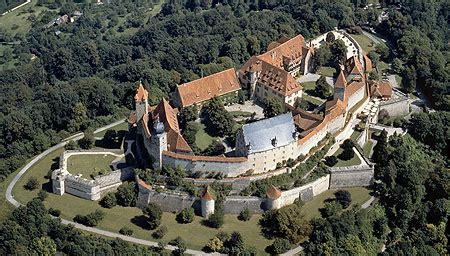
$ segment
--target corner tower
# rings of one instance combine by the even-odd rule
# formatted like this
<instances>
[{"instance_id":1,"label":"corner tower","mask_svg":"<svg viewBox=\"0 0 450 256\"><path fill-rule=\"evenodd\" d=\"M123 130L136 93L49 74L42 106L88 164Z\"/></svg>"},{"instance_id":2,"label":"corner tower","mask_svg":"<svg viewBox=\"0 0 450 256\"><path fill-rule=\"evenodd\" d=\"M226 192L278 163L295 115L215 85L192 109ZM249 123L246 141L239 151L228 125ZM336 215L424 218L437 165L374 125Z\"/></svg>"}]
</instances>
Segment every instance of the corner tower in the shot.
<instances>
[{"instance_id":1,"label":"corner tower","mask_svg":"<svg viewBox=\"0 0 450 256\"><path fill-rule=\"evenodd\" d=\"M162 152L167 150L168 148L167 137L167 133L165 130L164 124L160 121L158 116L154 119L153 124L153 126L150 139L150 148L149 153L153 159L153 168L157 168L159 169L163 167L162 158Z\"/></svg>"},{"instance_id":2,"label":"corner tower","mask_svg":"<svg viewBox=\"0 0 450 256\"><path fill-rule=\"evenodd\" d=\"M210 216L208 215L214 214L215 206L215 199L213 195L209 186L207 186L203 192L201 196L201 212L202 216L206 218Z\"/></svg>"}]
</instances>

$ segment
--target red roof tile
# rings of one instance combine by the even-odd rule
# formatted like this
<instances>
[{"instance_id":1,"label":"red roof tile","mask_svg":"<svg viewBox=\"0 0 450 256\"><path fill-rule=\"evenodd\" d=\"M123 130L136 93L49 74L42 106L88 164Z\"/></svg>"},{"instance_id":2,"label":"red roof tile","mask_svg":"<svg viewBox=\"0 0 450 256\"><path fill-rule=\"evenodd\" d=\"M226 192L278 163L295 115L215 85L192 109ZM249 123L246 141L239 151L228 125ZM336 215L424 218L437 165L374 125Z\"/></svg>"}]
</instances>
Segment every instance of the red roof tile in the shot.
<instances>
[{"instance_id":1,"label":"red roof tile","mask_svg":"<svg viewBox=\"0 0 450 256\"><path fill-rule=\"evenodd\" d=\"M274 186L272 185L270 185L267 189L266 193L267 197L274 200L279 198L281 195L281 191Z\"/></svg>"}]
</instances>

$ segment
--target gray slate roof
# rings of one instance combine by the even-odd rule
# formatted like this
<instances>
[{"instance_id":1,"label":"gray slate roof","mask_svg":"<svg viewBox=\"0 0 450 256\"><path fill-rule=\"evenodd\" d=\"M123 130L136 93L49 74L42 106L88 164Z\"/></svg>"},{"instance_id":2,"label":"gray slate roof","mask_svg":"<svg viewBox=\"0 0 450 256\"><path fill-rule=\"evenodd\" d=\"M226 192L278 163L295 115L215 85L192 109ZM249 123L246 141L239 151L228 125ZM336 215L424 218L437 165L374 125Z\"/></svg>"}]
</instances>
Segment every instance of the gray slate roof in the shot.
<instances>
[{"instance_id":1,"label":"gray slate roof","mask_svg":"<svg viewBox=\"0 0 450 256\"><path fill-rule=\"evenodd\" d=\"M296 138L296 129L294 123L293 117L291 112L280 115L267 119L244 125L242 128L244 137L245 144L250 146L248 153L253 153L260 152L272 149L276 147L284 146L293 142ZM276 143L274 146L274 139L276 139Z\"/></svg>"}]
</instances>

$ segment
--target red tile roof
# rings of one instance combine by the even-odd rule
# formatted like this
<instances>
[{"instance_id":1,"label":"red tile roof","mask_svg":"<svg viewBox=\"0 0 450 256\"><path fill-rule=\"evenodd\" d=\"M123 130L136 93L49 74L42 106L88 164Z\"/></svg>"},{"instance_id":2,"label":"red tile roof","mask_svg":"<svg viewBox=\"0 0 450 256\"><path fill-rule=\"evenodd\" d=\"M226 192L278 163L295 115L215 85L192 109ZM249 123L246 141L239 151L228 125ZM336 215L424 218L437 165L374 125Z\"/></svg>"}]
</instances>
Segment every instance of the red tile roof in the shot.
<instances>
[{"instance_id":1,"label":"red tile roof","mask_svg":"<svg viewBox=\"0 0 450 256\"><path fill-rule=\"evenodd\" d=\"M281 191L274 186L272 185L271 185L267 188L266 193L267 197L274 200L279 198L281 195Z\"/></svg>"},{"instance_id":2,"label":"red tile roof","mask_svg":"<svg viewBox=\"0 0 450 256\"><path fill-rule=\"evenodd\" d=\"M208 201L213 200L215 200L215 198L210 190L211 190L209 186L206 186L201 196L201 199Z\"/></svg>"},{"instance_id":3,"label":"red tile roof","mask_svg":"<svg viewBox=\"0 0 450 256\"><path fill-rule=\"evenodd\" d=\"M346 60L344 64L344 67L346 75L353 74L358 74L363 75L363 70L362 66L360 62L357 58L356 56L352 56L352 57Z\"/></svg>"},{"instance_id":4,"label":"red tile roof","mask_svg":"<svg viewBox=\"0 0 450 256\"><path fill-rule=\"evenodd\" d=\"M180 134L176 132L172 129L170 129L167 134L168 149L171 151L176 152L184 152L189 153L193 151L185 140Z\"/></svg>"},{"instance_id":5,"label":"red tile roof","mask_svg":"<svg viewBox=\"0 0 450 256\"><path fill-rule=\"evenodd\" d=\"M177 159L189 160L195 162L222 162L235 163L239 163L247 161L247 157L234 157L214 156L201 156L193 155L181 154L173 152L167 151L163 151L163 154L169 157L171 157Z\"/></svg>"},{"instance_id":6,"label":"red tile roof","mask_svg":"<svg viewBox=\"0 0 450 256\"><path fill-rule=\"evenodd\" d=\"M142 101L147 100L148 96L148 92L144 87L141 82L140 82L137 89L136 90L135 101Z\"/></svg>"},{"instance_id":7,"label":"red tile roof","mask_svg":"<svg viewBox=\"0 0 450 256\"><path fill-rule=\"evenodd\" d=\"M373 68L372 62L369 57L365 54L364 57L365 66L366 72L371 72Z\"/></svg>"},{"instance_id":8,"label":"red tile roof","mask_svg":"<svg viewBox=\"0 0 450 256\"><path fill-rule=\"evenodd\" d=\"M390 98L392 95L393 90L391 85L389 81L388 80L385 80L381 81L375 81L371 82L370 89L370 93L372 97Z\"/></svg>"},{"instance_id":9,"label":"red tile roof","mask_svg":"<svg viewBox=\"0 0 450 256\"><path fill-rule=\"evenodd\" d=\"M346 78L342 70L341 70L336 80L335 84L335 88L345 88L347 84Z\"/></svg>"},{"instance_id":10,"label":"red tile roof","mask_svg":"<svg viewBox=\"0 0 450 256\"><path fill-rule=\"evenodd\" d=\"M300 62L302 58L306 53L308 48L307 48L306 44L302 35L298 35L288 40L282 39L281 40L282 43L278 42L274 44L269 45L269 50L265 53L258 56L258 58L279 68L284 68L284 62Z\"/></svg>"},{"instance_id":11,"label":"red tile roof","mask_svg":"<svg viewBox=\"0 0 450 256\"><path fill-rule=\"evenodd\" d=\"M195 80L178 86L177 89L177 93L180 99L181 107L185 107L208 100L214 97L223 95L241 89L240 84L237 78L236 73L234 68L230 68L232 69L225 70L200 79Z\"/></svg>"}]
</instances>

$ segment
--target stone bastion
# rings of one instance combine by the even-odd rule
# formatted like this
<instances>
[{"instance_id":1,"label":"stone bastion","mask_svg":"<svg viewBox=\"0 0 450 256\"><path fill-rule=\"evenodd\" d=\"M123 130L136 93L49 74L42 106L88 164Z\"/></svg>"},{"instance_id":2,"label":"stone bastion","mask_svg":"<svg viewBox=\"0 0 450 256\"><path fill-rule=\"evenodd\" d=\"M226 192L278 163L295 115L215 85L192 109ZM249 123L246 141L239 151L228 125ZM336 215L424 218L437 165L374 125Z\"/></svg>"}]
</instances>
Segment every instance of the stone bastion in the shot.
<instances>
[{"instance_id":1,"label":"stone bastion","mask_svg":"<svg viewBox=\"0 0 450 256\"><path fill-rule=\"evenodd\" d=\"M107 174L94 177L93 180L84 178L78 175L72 174L68 171L67 166L68 159L72 156L77 155L112 155L118 157L122 156L115 153L106 151L95 151L91 150L87 151L81 150L68 150L61 153L59 163L59 169L54 170L51 176L53 193L61 195L67 193L90 200L99 200L102 194L116 188L121 184L123 180L133 179L134 175L134 171L132 167L128 167L120 169L116 169ZM112 165L117 167L117 162L113 161Z\"/></svg>"}]
</instances>

